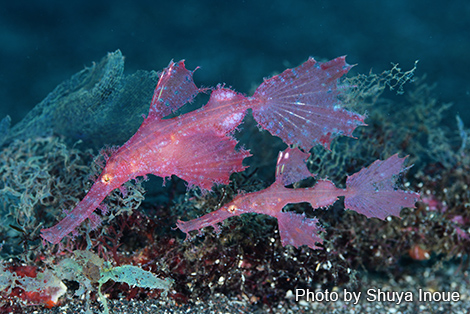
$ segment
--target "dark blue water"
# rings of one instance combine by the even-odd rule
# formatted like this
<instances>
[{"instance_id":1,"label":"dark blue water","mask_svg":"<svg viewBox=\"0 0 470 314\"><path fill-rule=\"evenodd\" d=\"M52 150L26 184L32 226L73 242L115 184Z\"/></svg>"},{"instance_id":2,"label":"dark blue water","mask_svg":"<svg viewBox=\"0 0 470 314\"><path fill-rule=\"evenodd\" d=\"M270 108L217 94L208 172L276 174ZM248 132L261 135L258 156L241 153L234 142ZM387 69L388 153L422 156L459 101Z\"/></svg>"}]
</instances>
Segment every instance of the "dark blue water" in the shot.
<instances>
[{"instance_id":1,"label":"dark blue water","mask_svg":"<svg viewBox=\"0 0 470 314\"><path fill-rule=\"evenodd\" d=\"M466 105L470 102L469 70L470 34L470 3L466 1L454 1L447 5L437 1L279 1L133 1L96 1L39 1L24 3L4 1L0 7L0 118L8 114L12 117L12 124L17 123L32 107L43 99L58 84L94 61L99 61L106 53L120 49L126 57L126 72L131 73L138 69L157 70L166 66L171 59L186 59L189 68L202 67L194 77L198 84L210 86L222 81L242 92L248 93L253 84L276 71L281 71L287 66L296 66L310 56L328 59L348 54L347 62L357 65L354 70L364 73L373 68L377 73L390 68L390 62L399 63L406 69L411 68L415 60L420 59L417 75L428 74L428 82L438 84L436 91L440 101L455 103L454 111L459 112L466 125L470 125L470 115Z\"/></svg>"}]
</instances>

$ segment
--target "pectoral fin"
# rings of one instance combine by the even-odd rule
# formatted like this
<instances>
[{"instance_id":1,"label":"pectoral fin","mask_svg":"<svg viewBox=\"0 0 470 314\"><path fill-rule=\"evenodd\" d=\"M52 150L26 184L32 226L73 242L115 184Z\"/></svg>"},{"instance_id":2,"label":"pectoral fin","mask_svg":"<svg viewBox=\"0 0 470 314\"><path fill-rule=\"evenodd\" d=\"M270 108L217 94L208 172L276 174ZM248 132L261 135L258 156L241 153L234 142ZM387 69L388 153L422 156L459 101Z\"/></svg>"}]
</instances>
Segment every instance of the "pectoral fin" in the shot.
<instances>
[{"instance_id":1,"label":"pectoral fin","mask_svg":"<svg viewBox=\"0 0 470 314\"><path fill-rule=\"evenodd\" d=\"M178 149L173 157L176 165L174 174L187 181L190 186L195 185L205 189L210 189L215 183L228 184L230 175L235 172L243 171L246 167L242 163L244 158L251 156L248 150L235 148L238 142L230 136L218 134L214 131L208 131L187 136L182 139Z\"/></svg>"}]
</instances>

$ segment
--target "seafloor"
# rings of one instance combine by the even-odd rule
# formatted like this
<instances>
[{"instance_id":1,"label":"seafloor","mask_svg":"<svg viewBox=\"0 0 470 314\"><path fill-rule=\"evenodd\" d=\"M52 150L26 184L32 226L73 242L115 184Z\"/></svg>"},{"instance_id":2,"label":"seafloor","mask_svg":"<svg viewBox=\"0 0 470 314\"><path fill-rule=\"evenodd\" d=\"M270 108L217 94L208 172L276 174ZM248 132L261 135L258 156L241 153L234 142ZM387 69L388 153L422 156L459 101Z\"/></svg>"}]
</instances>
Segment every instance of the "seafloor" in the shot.
<instances>
[{"instance_id":1,"label":"seafloor","mask_svg":"<svg viewBox=\"0 0 470 314\"><path fill-rule=\"evenodd\" d=\"M286 298L274 306L265 305L257 306L252 304L245 298L240 297L229 298L221 294L215 294L204 300L194 301L187 303L180 303L170 298L161 298L157 300L137 301L115 300L109 303L111 313L122 314L153 313L172 313L176 314L193 313L215 314L220 313L286 313L353 314L358 313L373 314L377 313L410 314L418 313L429 314L442 314L446 313L459 314L465 314L469 312L470 305L468 275L468 271L459 276L461 270L454 264L446 265L445 270L436 271L428 267L420 267L414 276L408 276L398 283L380 276L364 275L361 279L362 287L361 291L366 295L368 289L374 288L400 292L411 292L418 296L417 290L421 288L433 291L454 291L459 293L461 299L457 302L423 302L416 299L411 302L404 301L400 302L396 299L392 301L369 301L365 295L356 303L345 301L341 299L335 302L308 302L304 300L296 302L293 294L287 293ZM49 310L34 307L30 308L25 308L24 313L35 314L52 314L85 313L87 306L84 302L76 300L65 305ZM89 307L94 313L99 310L99 304L95 302Z\"/></svg>"}]
</instances>

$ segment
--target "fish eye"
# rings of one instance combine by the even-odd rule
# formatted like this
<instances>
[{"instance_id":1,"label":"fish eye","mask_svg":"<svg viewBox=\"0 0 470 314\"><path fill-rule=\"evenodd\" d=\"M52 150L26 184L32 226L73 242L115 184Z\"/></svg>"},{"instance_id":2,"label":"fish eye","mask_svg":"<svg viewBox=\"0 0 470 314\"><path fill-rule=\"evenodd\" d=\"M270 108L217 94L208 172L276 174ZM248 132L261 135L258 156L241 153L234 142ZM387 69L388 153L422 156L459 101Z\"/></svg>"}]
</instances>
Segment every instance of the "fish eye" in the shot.
<instances>
[{"instance_id":1,"label":"fish eye","mask_svg":"<svg viewBox=\"0 0 470 314\"><path fill-rule=\"evenodd\" d=\"M104 183L109 183L111 181L112 177L108 174L107 173L103 175L101 181Z\"/></svg>"},{"instance_id":2,"label":"fish eye","mask_svg":"<svg viewBox=\"0 0 470 314\"><path fill-rule=\"evenodd\" d=\"M228 212L232 214L236 213L235 212L238 208L234 205L230 205L227 209Z\"/></svg>"}]
</instances>

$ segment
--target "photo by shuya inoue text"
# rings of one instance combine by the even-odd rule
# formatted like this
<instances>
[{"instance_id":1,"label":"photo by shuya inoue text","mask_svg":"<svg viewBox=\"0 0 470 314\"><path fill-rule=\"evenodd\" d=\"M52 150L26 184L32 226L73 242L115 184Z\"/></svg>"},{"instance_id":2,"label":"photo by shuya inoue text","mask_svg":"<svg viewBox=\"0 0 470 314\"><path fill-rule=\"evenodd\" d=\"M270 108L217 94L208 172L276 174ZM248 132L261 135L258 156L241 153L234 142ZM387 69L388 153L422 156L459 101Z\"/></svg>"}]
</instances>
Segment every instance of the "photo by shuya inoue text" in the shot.
<instances>
[{"instance_id":1,"label":"photo by shuya inoue text","mask_svg":"<svg viewBox=\"0 0 470 314\"><path fill-rule=\"evenodd\" d=\"M50 307L65 303L71 298L85 296L88 301L98 298L108 312L107 298L116 298L122 290L129 289L128 299L136 298L145 290L147 299L167 294L184 302L215 292L229 295L243 292L258 301L265 294L276 300L287 292L266 283L283 280L287 290L316 282L322 286L349 284L354 286L355 267L361 263L373 269L393 268L402 253L416 260L425 259L442 249L429 237L427 245L420 243L418 220L431 227L444 222L427 216L431 212L448 217L445 223L463 242L468 240L466 216L450 210L452 205L442 194L428 192L431 186L445 187L433 175L461 167L466 156L466 131L459 117L458 129L450 136L438 127L445 105L438 111L430 88L420 79L413 79L415 68L405 72L396 65L381 74L347 76L352 67L341 57L321 63L311 57L302 64L265 79L249 97L222 84L212 87L198 87L192 77L196 72L187 69L184 61L172 62L161 71L124 74L124 59L120 51L116 51L62 83L17 124L10 127L9 116L0 122L2 218L2 262L0 270L0 290L9 307L39 304ZM432 142L448 137L448 141L429 150ZM414 106L396 106L399 101L410 101ZM423 119L425 111L434 113Z\"/></svg>"}]
</instances>

